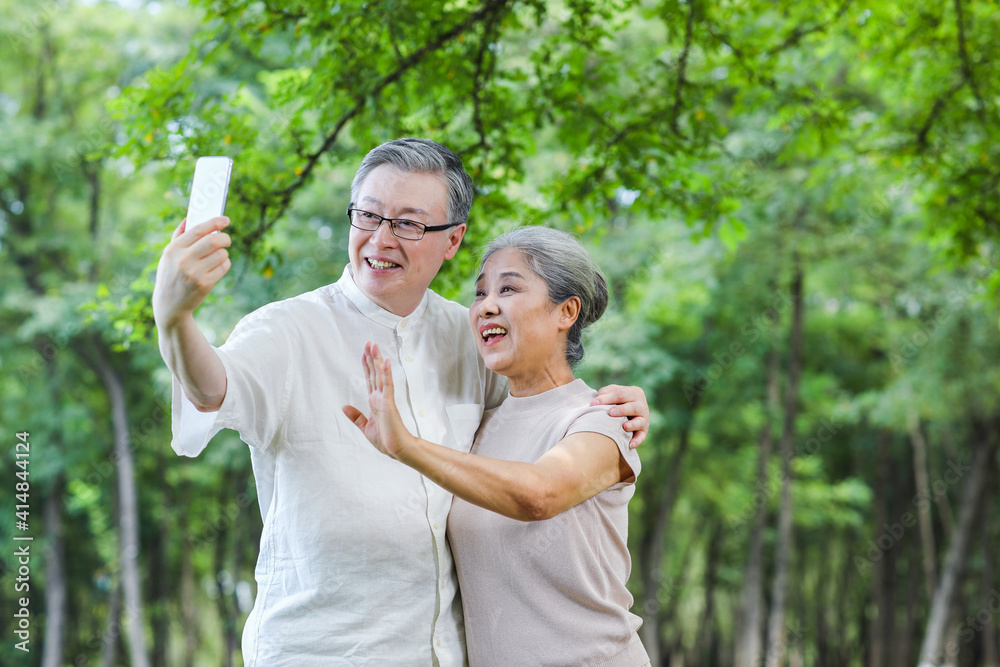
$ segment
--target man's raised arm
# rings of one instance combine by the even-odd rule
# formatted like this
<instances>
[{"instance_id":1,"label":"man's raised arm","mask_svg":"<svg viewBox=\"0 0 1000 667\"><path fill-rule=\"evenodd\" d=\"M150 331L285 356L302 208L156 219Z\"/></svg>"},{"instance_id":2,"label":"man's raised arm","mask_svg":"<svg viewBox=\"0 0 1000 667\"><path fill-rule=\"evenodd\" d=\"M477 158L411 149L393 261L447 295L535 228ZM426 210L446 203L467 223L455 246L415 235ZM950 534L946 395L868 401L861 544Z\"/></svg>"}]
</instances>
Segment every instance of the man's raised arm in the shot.
<instances>
[{"instance_id":1,"label":"man's raised arm","mask_svg":"<svg viewBox=\"0 0 1000 667\"><path fill-rule=\"evenodd\" d=\"M230 221L225 217L218 217L186 230L186 221L176 229L158 264L152 301L153 311L158 333L160 352L167 366L180 383L188 399L200 412L214 412L221 407L227 388L226 371L216 352L195 323L192 313L231 266L226 248L231 245L231 237L223 232L211 234L226 227Z\"/></svg>"}]
</instances>

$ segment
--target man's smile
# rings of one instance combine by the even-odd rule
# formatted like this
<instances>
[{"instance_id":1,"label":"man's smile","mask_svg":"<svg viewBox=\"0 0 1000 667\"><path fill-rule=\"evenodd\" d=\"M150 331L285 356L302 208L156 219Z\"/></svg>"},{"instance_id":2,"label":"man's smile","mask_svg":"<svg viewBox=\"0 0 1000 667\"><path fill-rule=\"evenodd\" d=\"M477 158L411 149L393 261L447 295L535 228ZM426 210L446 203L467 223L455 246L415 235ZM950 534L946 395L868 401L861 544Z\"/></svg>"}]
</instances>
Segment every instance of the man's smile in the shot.
<instances>
[{"instance_id":1,"label":"man's smile","mask_svg":"<svg viewBox=\"0 0 1000 667\"><path fill-rule=\"evenodd\" d=\"M388 260L369 257L366 261L372 270L385 270L397 268L402 268L399 264Z\"/></svg>"}]
</instances>

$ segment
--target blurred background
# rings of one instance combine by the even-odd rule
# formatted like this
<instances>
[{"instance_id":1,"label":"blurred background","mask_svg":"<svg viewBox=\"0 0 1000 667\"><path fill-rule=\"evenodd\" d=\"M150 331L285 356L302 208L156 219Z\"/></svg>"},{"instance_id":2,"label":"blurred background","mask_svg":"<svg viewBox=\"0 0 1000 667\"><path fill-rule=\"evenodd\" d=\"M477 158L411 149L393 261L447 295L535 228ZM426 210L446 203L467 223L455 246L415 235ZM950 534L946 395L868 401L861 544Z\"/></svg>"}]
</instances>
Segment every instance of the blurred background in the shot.
<instances>
[{"instance_id":1,"label":"blurred background","mask_svg":"<svg viewBox=\"0 0 1000 667\"><path fill-rule=\"evenodd\" d=\"M179 458L170 449L169 375L158 354L149 305L159 253L182 218L196 155L230 155L236 159L229 206L235 265L196 315L211 341L221 345L242 314L336 280L346 261L348 184L362 156L376 144L401 136L432 137L459 152L478 187L465 248L442 272L433 288L468 305L477 248L501 230L523 223L552 225L578 234L607 274L614 299L589 336L581 376L591 384L639 384L654 415L631 513L632 591L653 665L997 666L1000 607L997 451L1000 440L1000 273L1000 8L991 0L853 2L588 0L190 2L0 1L0 543L0 663L7 665L241 665L240 634L255 593L253 573L262 528L248 452L234 432L222 432L199 459ZM30 613L28 644L17 634L24 597Z\"/></svg>"}]
</instances>

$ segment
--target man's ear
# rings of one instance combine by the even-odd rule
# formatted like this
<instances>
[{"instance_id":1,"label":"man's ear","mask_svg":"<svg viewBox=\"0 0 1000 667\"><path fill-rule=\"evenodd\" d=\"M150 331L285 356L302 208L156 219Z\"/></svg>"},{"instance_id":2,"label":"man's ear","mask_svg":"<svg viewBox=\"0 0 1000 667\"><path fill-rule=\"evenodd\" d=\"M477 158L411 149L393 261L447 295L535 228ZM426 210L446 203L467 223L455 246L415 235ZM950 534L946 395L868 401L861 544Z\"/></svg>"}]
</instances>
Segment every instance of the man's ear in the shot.
<instances>
[{"instance_id":1,"label":"man's ear","mask_svg":"<svg viewBox=\"0 0 1000 667\"><path fill-rule=\"evenodd\" d=\"M449 244L446 249L444 256L445 261L453 258L457 252L461 244L467 225L463 223L448 230L448 238Z\"/></svg>"},{"instance_id":2,"label":"man's ear","mask_svg":"<svg viewBox=\"0 0 1000 667\"><path fill-rule=\"evenodd\" d=\"M579 297L573 296L568 299L558 306L559 313L558 330L569 330L577 320L580 314L581 303Z\"/></svg>"}]
</instances>

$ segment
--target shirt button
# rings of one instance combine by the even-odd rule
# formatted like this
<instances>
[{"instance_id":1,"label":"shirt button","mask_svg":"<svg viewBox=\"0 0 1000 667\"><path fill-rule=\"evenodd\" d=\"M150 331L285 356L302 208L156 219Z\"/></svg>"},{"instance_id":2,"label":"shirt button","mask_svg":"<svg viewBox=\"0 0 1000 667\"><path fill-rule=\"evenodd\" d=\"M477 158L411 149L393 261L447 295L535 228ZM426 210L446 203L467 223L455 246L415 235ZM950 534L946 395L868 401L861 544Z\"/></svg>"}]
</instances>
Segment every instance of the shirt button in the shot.
<instances>
[{"instance_id":1,"label":"shirt button","mask_svg":"<svg viewBox=\"0 0 1000 667\"><path fill-rule=\"evenodd\" d=\"M414 359L412 356L407 356L405 360L406 362L411 363L415 360Z\"/></svg>"},{"instance_id":2,"label":"shirt button","mask_svg":"<svg viewBox=\"0 0 1000 667\"><path fill-rule=\"evenodd\" d=\"M440 639L437 639L435 643L437 645L435 646L441 647L442 645L442 643Z\"/></svg>"},{"instance_id":3,"label":"shirt button","mask_svg":"<svg viewBox=\"0 0 1000 667\"><path fill-rule=\"evenodd\" d=\"M439 530L440 528L440 526L438 522L434 522L433 525L434 530Z\"/></svg>"},{"instance_id":4,"label":"shirt button","mask_svg":"<svg viewBox=\"0 0 1000 667\"><path fill-rule=\"evenodd\" d=\"M443 579L440 583L441 590L442 589L444 589L446 585L445 581Z\"/></svg>"},{"instance_id":5,"label":"shirt button","mask_svg":"<svg viewBox=\"0 0 1000 667\"><path fill-rule=\"evenodd\" d=\"M423 417L425 417L425 411L421 410L418 411L418 416L422 418Z\"/></svg>"},{"instance_id":6,"label":"shirt button","mask_svg":"<svg viewBox=\"0 0 1000 667\"><path fill-rule=\"evenodd\" d=\"M404 329L407 327L407 322L406 320L402 320L400 323L400 327Z\"/></svg>"}]
</instances>

